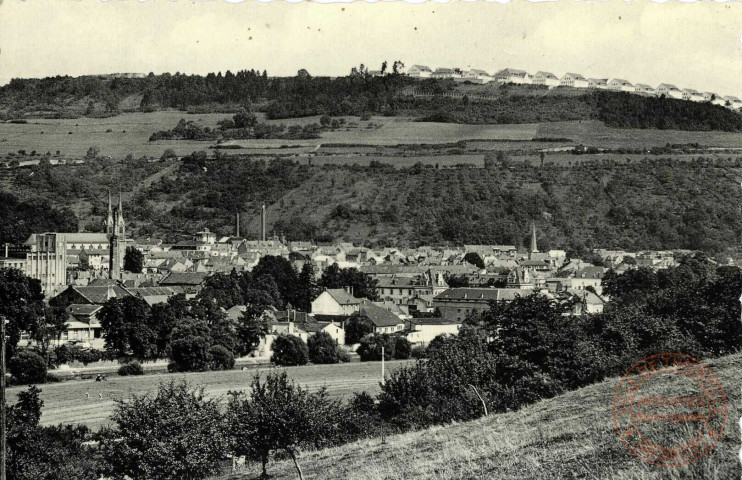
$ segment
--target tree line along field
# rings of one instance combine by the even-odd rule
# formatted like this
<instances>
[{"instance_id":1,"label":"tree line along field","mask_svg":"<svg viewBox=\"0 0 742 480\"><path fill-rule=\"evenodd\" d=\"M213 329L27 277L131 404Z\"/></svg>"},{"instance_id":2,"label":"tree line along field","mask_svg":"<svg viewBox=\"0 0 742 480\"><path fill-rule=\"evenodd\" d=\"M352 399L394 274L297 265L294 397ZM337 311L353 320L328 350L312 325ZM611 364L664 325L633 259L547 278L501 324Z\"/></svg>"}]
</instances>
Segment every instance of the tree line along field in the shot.
<instances>
[{"instance_id":1,"label":"tree line along field","mask_svg":"<svg viewBox=\"0 0 742 480\"><path fill-rule=\"evenodd\" d=\"M41 421L42 425L71 424L82 424L97 429L107 424L117 400L126 399L132 394L140 395L155 391L161 382L186 380L194 387L203 386L209 398L226 398L229 391L248 390L255 374L259 373L263 378L268 371L285 370L290 379L310 391L316 391L325 386L332 397L346 399L356 392L365 391L372 395L378 394L381 377L381 362L353 362L342 364L302 366L283 369L274 367L244 370L214 371L199 373L161 374L139 376L111 377L106 382L97 382L93 380L67 381L42 385L41 398L44 402ZM412 362L408 361L389 361L385 363L387 373ZM8 403L15 403L18 393L27 387L13 387L8 389Z\"/></svg>"},{"instance_id":2,"label":"tree line along field","mask_svg":"<svg viewBox=\"0 0 742 480\"><path fill-rule=\"evenodd\" d=\"M646 464L631 453L620 440L614 427L611 407L618 379L614 378L527 406L518 411L498 414L472 421L441 426L403 434L363 440L343 446L305 453L301 461L306 478L344 478L356 480L408 480L490 478L548 478L639 479L650 480L692 478L737 479L742 473L738 459L739 439L738 427L740 394L737 377L742 366L742 355L735 354L704 362L720 379L726 390L728 411L724 433L716 447L698 462L679 467L669 468ZM295 479L294 464L285 459L270 468L276 479ZM664 396L678 394L655 386L646 394ZM219 477L223 480L247 480L255 477L248 474Z\"/></svg>"}]
</instances>

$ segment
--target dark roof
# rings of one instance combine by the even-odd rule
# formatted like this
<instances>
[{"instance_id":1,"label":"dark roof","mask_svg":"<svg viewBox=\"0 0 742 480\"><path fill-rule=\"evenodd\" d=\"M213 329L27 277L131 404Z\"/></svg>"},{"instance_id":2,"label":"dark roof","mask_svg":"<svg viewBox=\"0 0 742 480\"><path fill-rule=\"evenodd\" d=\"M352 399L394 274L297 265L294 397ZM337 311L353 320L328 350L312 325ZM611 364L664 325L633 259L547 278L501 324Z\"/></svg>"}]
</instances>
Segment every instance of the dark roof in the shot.
<instances>
[{"instance_id":1,"label":"dark roof","mask_svg":"<svg viewBox=\"0 0 742 480\"><path fill-rule=\"evenodd\" d=\"M308 313L299 311L292 310L290 311L280 310L275 312L275 317L277 321L291 321L305 323L316 323L315 318Z\"/></svg>"},{"instance_id":2,"label":"dark roof","mask_svg":"<svg viewBox=\"0 0 742 480\"><path fill-rule=\"evenodd\" d=\"M368 318L376 327L386 327L398 325L404 322L401 319L385 308L375 305L369 301L364 301L361 306L358 313L353 316L360 316Z\"/></svg>"},{"instance_id":3,"label":"dark roof","mask_svg":"<svg viewBox=\"0 0 742 480\"><path fill-rule=\"evenodd\" d=\"M471 288L453 288L445 291L434 297L434 301L458 301L465 300L487 302L494 300L512 300L517 295L526 296L533 292L529 290L519 289Z\"/></svg>"},{"instance_id":4,"label":"dark roof","mask_svg":"<svg viewBox=\"0 0 742 480\"><path fill-rule=\"evenodd\" d=\"M462 321L453 320L449 318L439 318L435 317L433 318L417 318L412 320L415 324L424 325L447 325L460 324Z\"/></svg>"},{"instance_id":5,"label":"dark roof","mask_svg":"<svg viewBox=\"0 0 742 480\"><path fill-rule=\"evenodd\" d=\"M315 321L322 323L329 323L333 322L336 323L341 323L350 317L346 315L329 315L313 314Z\"/></svg>"},{"instance_id":6,"label":"dark roof","mask_svg":"<svg viewBox=\"0 0 742 480\"><path fill-rule=\"evenodd\" d=\"M330 325L330 322L303 322L295 324L308 333L315 333L319 332L328 325Z\"/></svg>"},{"instance_id":7,"label":"dark roof","mask_svg":"<svg viewBox=\"0 0 742 480\"><path fill-rule=\"evenodd\" d=\"M132 295L125 289L118 285L113 285L111 286L72 286L71 288L86 299L92 304L104 304L111 298L120 298Z\"/></svg>"},{"instance_id":8,"label":"dark roof","mask_svg":"<svg viewBox=\"0 0 742 480\"><path fill-rule=\"evenodd\" d=\"M68 314L69 313L76 316L77 315L87 316L92 315L102 308L102 305L79 304L73 304L67 307Z\"/></svg>"},{"instance_id":9,"label":"dark roof","mask_svg":"<svg viewBox=\"0 0 742 480\"><path fill-rule=\"evenodd\" d=\"M162 286L173 285L201 285L208 276L210 275L209 272L172 272L158 283Z\"/></svg>"},{"instance_id":10,"label":"dark roof","mask_svg":"<svg viewBox=\"0 0 742 480\"><path fill-rule=\"evenodd\" d=\"M329 289L325 291L332 296L340 305L355 305L361 303L360 299L354 297L342 289Z\"/></svg>"}]
</instances>

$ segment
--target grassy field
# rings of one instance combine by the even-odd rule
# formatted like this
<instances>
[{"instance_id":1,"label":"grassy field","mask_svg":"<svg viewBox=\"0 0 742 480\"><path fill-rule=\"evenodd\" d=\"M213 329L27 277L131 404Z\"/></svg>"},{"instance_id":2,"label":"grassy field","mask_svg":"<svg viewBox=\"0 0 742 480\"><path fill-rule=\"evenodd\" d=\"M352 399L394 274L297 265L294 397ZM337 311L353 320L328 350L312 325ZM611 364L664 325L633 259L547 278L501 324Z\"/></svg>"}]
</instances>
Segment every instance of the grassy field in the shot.
<instances>
[{"instance_id":1,"label":"grassy field","mask_svg":"<svg viewBox=\"0 0 742 480\"><path fill-rule=\"evenodd\" d=\"M705 363L716 373L725 386L728 402L727 424L721 441L710 454L690 466L671 468L645 464L626 449L614 429L612 417L612 403L618 379L613 379L529 406L517 412L495 415L475 421L389 437L382 443L378 438L358 442L341 447L303 454L300 460L306 479L398 480L461 479L559 479L568 478L636 480L663 479L739 479L742 472L737 455L739 447L739 379L742 372L742 355L738 354ZM297 478L291 461L271 465L268 472L278 479ZM256 478L256 468L254 474L232 475L230 479L246 480ZM674 394L655 390L646 394Z\"/></svg>"},{"instance_id":2,"label":"grassy field","mask_svg":"<svg viewBox=\"0 0 742 480\"><path fill-rule=\"evenodd\" d=\"M263 374L276 369L270 368L238 370L219 372L149 375L134 377L111 377L107 382L96 382L92 380L72 381L43 385L41 397L44 402L41 423L45 425L66 424L85 424L92 428L98 428L106 424L117 399L125 398L132 393L139 395L155 391L160 382L185 379L194 386L203 386L209 397L225 397L230 390L247 390L256 372ZM325 385L332 396L342 398L348 397L354 392L366 391L372 394L378 393L381 374L381 362L353 363L285 368L290 378L313 392ZM26 387L13 387L8 390L8 403L14 403L18 392ZM387 362L387 372L409 363L405 361Z\"/></svg>"}]
</instances>

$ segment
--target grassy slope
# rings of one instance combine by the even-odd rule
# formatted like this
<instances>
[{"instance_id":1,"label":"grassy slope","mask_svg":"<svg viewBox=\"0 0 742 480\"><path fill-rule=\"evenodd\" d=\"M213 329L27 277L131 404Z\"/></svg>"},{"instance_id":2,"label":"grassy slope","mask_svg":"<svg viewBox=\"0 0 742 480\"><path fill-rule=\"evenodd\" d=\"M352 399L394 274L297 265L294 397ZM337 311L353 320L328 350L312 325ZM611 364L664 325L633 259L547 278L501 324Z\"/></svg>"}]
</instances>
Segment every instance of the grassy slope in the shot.
<instances>
[{"instance_id":1,"label":"grassy slope","mask_svg":"<svg viewBox=\"0 0 742 480\"><path fill-rule=\"evenodd\" d=\"M608 479L679 479L684 478L725 479L740 478L741 471L737 455L739 447L739 379L742 372L742 353L707 362L725 386L728 399L728 417L723 439L709 455L688 467L670 468L647 465L632 455L620 441L613 427L611 405L618 379L612 379L529 406L517 412L495 415L475 421L389 437L384 444L377 438L323 451L307 453L300 459L307 479L405 480L451 479L550 479L573 478ZM295 479L294 465L289 461L270 466L269 471L277 479ZM245 480L254 478L253 473L230 478Z\"/></svg>"},{"instance_id":2,"label":"grassy slope","mask_svg":"<svg viewBox=\"0 0 742 480\"><path fill-rule=\"evenodd\" d=\"M115 404L115 400L125 398L131 393L139 395L157 390L158 383L184 379L194 386L203 386L209 397L225 397L230 390L247 390L256 372L263 374L273 369L263 368L256 370L241 371L237 370L199 373L149 375L133 377L112 377L106 382L100 383L92 380L70 381L41 386L41 398L44 402L41 422L45 425L55 425L60 423L83 424L96 428L106 424ZM366 391L373 395L378 392L381 367L379 362L353 363L330 365L317 365L287 368L288 377L313 392L326 385L331 396L343 398L357 391ZM15 403L17 393L26 387L13 387L8 390L9 403ZM407 363L407 361L387 362L387 372ZM86 399L86 392L91 396Z\"/></svg>"}]
</instances>

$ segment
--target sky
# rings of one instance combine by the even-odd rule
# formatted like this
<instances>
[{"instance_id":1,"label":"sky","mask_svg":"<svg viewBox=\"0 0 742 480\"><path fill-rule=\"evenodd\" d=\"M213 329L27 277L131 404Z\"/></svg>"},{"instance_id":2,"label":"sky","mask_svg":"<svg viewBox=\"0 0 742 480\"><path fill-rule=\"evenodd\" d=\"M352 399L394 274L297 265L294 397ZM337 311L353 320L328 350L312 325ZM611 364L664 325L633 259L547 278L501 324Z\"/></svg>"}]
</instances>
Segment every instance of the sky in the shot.
<instances>
[{"instance_id":1,"label":"sky","mask_svg":"<svg viewBox=\"0 0 742 480\"><path fill-rule=\"evenodd\" d=\"M482 69L493 72L506 67L550 71L559 76L568 71L599 78L617 77L654 86L664 82L725 95L742 95L742 3L622 2L571 1L537 2L514 0L510 3L464 2L407 4L402 2L300 3L223 0L178 1L169 0L0 0L0 86L12 78L128 72L147 73L177 72L202 74L227 70L266 69L270 75L293 75L302 67L314 75L343 75L361 63L378 70L383 60L401 60L406 64Z\"/></svg>"}]
</instances>

